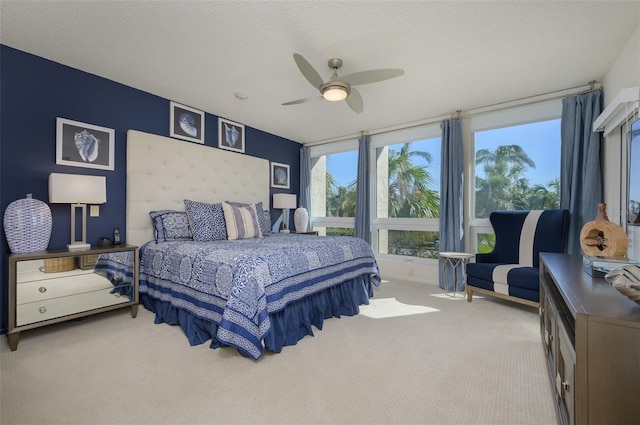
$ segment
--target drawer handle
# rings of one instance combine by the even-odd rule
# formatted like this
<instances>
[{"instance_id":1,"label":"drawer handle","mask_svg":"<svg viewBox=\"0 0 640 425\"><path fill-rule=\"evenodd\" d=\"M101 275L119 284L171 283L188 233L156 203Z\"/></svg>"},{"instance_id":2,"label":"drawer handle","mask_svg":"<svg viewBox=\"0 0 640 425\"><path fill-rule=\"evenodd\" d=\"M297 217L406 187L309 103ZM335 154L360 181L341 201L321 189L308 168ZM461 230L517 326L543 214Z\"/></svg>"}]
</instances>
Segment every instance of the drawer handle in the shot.
<instances>
[{"instance_id":1,"label":"drawer handle","mask_svg":"<svg viewBox=\"0 0 640 425\"><path fill-rule=\"evenodd\" d=\"M556 378L556 392L558 396L559 397L563 397L565 392L566 393L570 392L570 386L569 382L565 381L563 381L559 373L557 373Z\"/></svg>"},{"instance_id":2,"label":"drawer handle","mask_svg":"<svg viewBox=\"0 0 640 425\"><path fill-rule=\"evenodd\" d=\"M38 289L40 293L45 293L47 290L47 288L45 287L41 287Z\"/></svg>"},{"instance_id":3,"label":"drawer handle","mask_svg":"<svg viewBox=\"0 0 640 425\"><path fill-rule=\"evenodd\" d=\"M47 310L46 307L42 306L40 307L39 307L38 311L42 314L46 313Z\"/></svg>"}]
</instances>

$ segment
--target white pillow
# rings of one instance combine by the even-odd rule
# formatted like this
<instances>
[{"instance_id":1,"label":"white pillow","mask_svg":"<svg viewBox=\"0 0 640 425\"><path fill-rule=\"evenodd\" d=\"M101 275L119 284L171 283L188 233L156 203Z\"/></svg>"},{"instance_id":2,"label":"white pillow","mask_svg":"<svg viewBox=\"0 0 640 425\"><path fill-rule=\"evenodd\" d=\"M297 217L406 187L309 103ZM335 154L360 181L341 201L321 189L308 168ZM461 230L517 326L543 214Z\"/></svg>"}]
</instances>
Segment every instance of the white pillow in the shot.
<instances>
[{"instance_id":1,"label":"white pillow","mask_svg":"<svg viewBox=\"0 0 640 425\"><path fill-rule=\"evenodd\" d=\"M228 240L255 238L262 238L261 232L257 216L257 212L254 204L241 207L232 205L224 201L222 204L226 225Z\"/></svg>"}]
</instances>

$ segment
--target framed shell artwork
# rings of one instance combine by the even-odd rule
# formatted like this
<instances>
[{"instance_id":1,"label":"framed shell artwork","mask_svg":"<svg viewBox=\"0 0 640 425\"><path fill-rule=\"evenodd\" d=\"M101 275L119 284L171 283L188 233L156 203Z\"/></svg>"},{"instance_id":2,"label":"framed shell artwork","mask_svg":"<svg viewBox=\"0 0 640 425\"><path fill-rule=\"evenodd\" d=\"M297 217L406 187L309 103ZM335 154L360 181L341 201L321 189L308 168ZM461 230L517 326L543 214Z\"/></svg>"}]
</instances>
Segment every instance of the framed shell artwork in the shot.
<instances>
[{"instance_id":1,"label":"framed shell artwork","mask_svg":"<svg viewBox=\"0 0 640 425\"><path fill-rule=\"evenodd\" d=\"M115 133L113 129L80 122L58 117L56 129L56 164L62 165L114 171Z\"/></svg>"},{"instance_id":2,"label":"framed shell artwork","mask_svg":"<svg viewBox=\"0 0 640 425\"><path fill-rule=\"evenodd\" d=\"M205 140L205 116L204 112L192 108L175 102L170 102L170 137L176 138L197 143L204 144Z\"/></svg>"}]
</instances>

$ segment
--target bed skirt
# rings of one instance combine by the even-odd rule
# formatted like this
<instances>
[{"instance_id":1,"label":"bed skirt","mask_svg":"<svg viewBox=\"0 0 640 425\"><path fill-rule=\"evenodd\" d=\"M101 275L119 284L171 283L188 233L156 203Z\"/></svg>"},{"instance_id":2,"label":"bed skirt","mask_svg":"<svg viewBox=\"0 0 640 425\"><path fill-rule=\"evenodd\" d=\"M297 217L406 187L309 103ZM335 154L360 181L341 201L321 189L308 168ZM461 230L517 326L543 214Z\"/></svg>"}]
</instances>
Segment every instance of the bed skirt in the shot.
<instances>
[{"instance_id":1,"label":"bed skirt","mask_svg":"<svg viewBox=\"0 0 640 425\"><path fill-rule=\"evenodd\" d=\"M332 317L353 316L359 314L359 306L363 304L369 304L369 300L373 295L372 283L369 275L363 275L288 304L284 309L268 314L271 326L264 340L265 349L278 353L282 350L283 346L294 345L307 335L313 336L312 326L322 330L324 320ZM197 317L183 309L172 306L169 301L162 301L151 297L147 294L140 294L140 300L145 308L155 313L155 324L166 323L172 325L179 325L187 337L191 345L199 345L211 340L210 348L218 348L224 345L216 337L219 326L214 322ZM240 348L236 347L241 354L251 357Z\"/></svg>"}]
</instances>

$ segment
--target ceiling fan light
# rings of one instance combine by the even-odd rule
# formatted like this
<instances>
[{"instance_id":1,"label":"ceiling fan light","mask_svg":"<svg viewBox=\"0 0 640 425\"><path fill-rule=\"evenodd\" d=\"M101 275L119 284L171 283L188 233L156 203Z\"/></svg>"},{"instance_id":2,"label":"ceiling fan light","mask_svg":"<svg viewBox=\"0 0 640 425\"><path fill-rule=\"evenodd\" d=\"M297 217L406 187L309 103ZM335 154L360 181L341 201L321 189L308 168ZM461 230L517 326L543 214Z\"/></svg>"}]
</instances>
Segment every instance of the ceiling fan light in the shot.
<instances>
[{"instance_id":1,"label":"ceiling fan light","mask_svg":"<svg viewBox=\"0 0 640 425\"><path fill-rule=\"evenodd\" d=\"M323 94L324 99L328 101L341 101L347 98L348 94L344 87L330 87L324 91Z\"/></svg>"}]
</instances>

